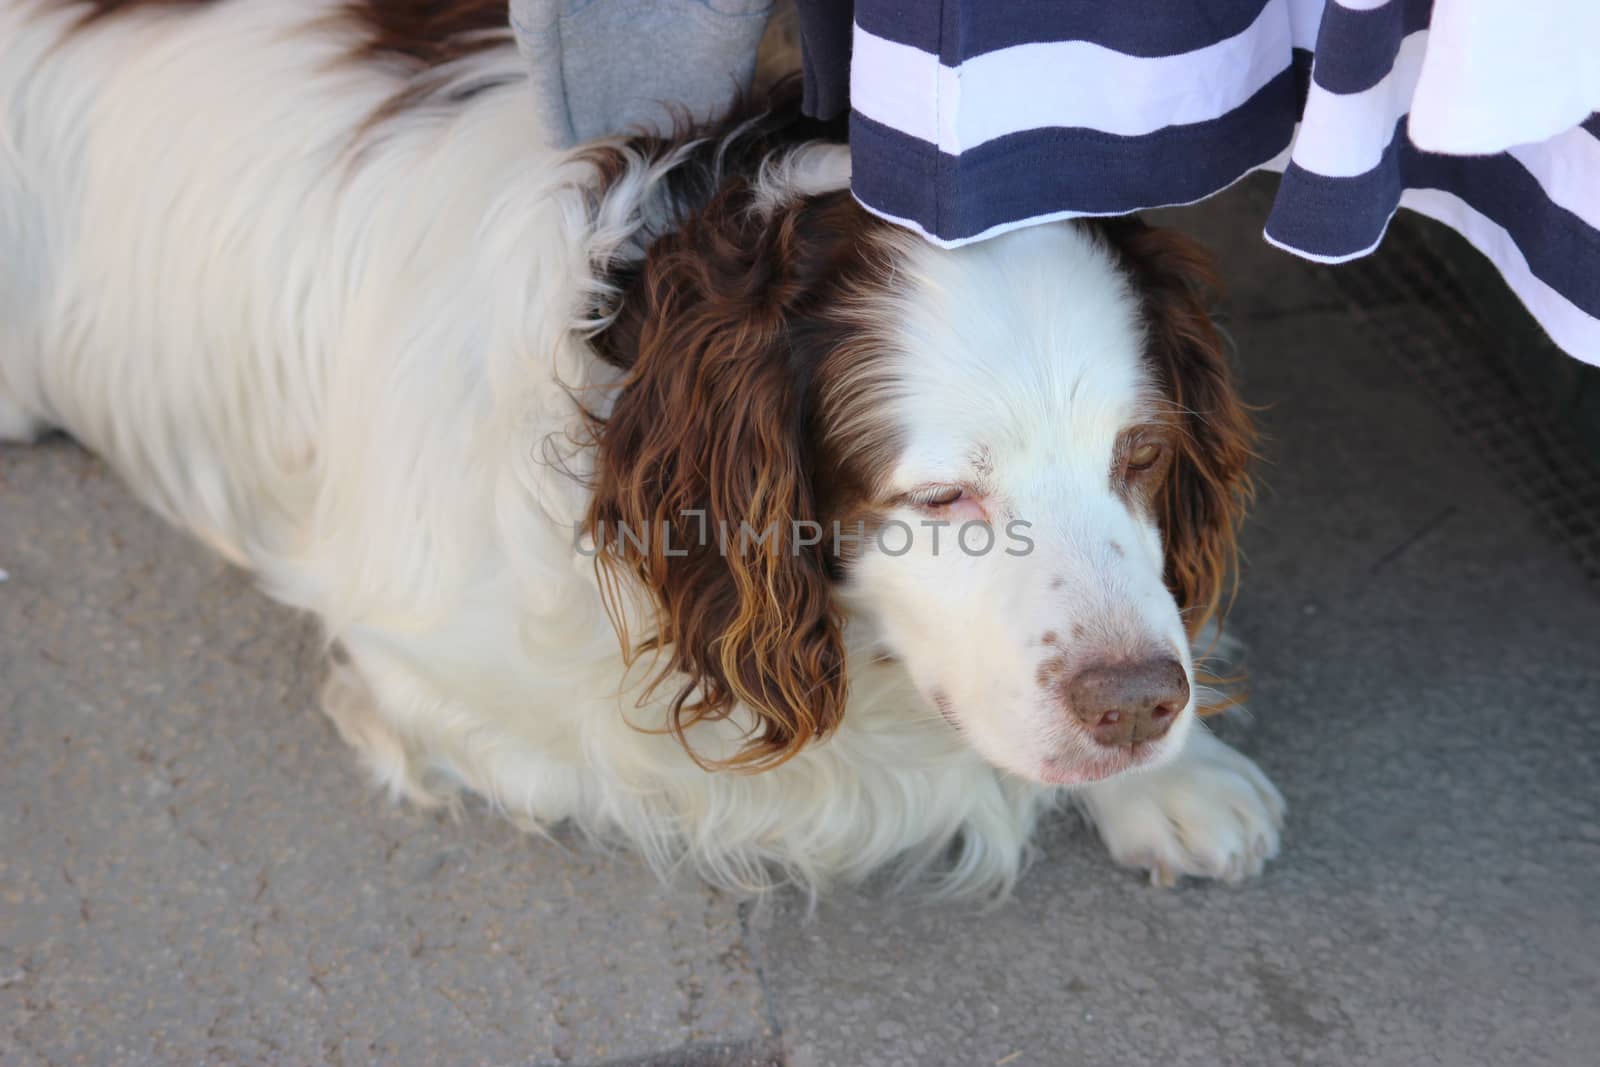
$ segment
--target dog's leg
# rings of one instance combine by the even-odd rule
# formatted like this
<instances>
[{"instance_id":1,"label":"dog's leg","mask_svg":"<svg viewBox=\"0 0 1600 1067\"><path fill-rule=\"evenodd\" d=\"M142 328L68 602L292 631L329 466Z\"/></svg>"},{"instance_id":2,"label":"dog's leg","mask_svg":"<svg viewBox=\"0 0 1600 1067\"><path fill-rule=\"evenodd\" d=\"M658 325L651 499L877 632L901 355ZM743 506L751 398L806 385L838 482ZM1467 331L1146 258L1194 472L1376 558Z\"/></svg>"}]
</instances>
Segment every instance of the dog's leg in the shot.
<instances>
[{"instance_id":1,"label":"dog's leg","mask_svg":"<svg viewBox=\"0 0 1600 1067\"><path fill-rule=\"evenodd\" d=\"M442 800L424 785L413 754L403 738L383 717L374 692L356 665L343 650L336 647L321 693L321 705L344 741L353 748L374 779L394 798L405 798L423 807L436 807Z\"/></svg>"},{"instance_id":2,"label":"dog's leg","mask_svg":"<svg viewBox=\"0 0 1600 1067\"><path fill-rule=\"evenodd\" d=\"M1130 773L1083 788L1076 795L1117 863L1149 870L1153 883L1171 886L1182 875L1236 882L1259 873L1266 861L1277 854L1285 807L1282 795L1255 764L1197 724L1190 730L1183 749L1170 763L1150 770Z\"/></svg>"},{"instance_id":3,"label":"dog's leg","mask_svg":"<svg viewBox=\"0 0 1600 1067\"><path fill-rule=\"evenodd\" d=\"M4 385L0 382L0 443L30 443L48 428L47 424L29 414L15 401L6 394Z\"/></svg>"}]
</instances>

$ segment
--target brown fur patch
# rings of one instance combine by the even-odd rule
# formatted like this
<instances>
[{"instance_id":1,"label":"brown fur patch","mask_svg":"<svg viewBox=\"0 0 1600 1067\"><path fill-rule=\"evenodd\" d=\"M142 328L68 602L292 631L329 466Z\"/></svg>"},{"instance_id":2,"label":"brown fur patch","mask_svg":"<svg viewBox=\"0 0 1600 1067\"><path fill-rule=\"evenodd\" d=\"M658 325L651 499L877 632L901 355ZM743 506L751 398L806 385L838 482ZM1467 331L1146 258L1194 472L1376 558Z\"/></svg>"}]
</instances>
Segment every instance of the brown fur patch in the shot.
<instances>
[{"instance_id":1,"label":"brown fur patch","mask_svg":"<svg viewBox=\"0 0 1600 1067\"><path fill-rule=\"evenodd\" d=\"M838 725L848 693L844 646L831 588L843 565L831 546L831 526L870 512L871 489L890 457L891 431L874 432L872 395L876 329L858 317L856 295L883 284L889 273L879 235L885 228L842 191L798 201L764 215L756 211L752 175L787 139L785 111L775 110L729 135L710 134L686 156L663 194L675 216L639 262L619 266L612 281L620 297L594 344L600 356L626 373L608 409L590 411L597 470L587 530L603 548L596 565L615 605L616 581L626 574L653 595L653 631L634 639L618 628L629 653L655 653L660 666L652 685L673 687L671 730L688 747L686 731L699 721L725 718L739 705L755 713L757 724L740 753L715 765L762 769L782 762ZM677 525L697 513L711 529L778 531L775 545L686 540L668 552L658 537L643 546L605 534L612 529L656 530ZM623 172L617 147L591 152L602 182ZM627 148L648 157L676 150L668 140L638 137ZM825 531L821 544L800 544L792 531L814 522Z\"/></svg>"},{"instance_id":2,"label":"brown fur patch","mask_svg":"<svg viewBox=\"0 0 1600 1067\"><path fill-rule=\"evenodd\" d=\"M436 67L513 41L509 27L508 0L348 0L342 7L348 18L363 28L364 40L355 54L358 58L399 57L421 68Z\"/></svg>"},{"instance_id":3,"label":"brown fur patch","mask_svg":"<svg viewBox=\"0 0 1600 1067\"><path fill-rule=\"evenodd\" d=\"M354 54L357 58L401 57L422 68L438 66L511 41L508 0L349 0L341 6L342 16L363 29L362 38ZM83 22L89 23L140 10L194 8L221 0L56 0L62 6L83 8Z\"/></svg>"},{"instance_id":4,"label":"brown fur patch","mask_svg":"<svg viewBox=\"0 0 1600 1067\"><path fill-rule=\"evenodd\" d=\"M514 40L509 24L509 0L347 0L334 14L360 31L351 56L356 59L400 59L419 71L440 66L489 49L510 44ZM81 8L85 25L139 10L195 8L221 0L55 0L60 6Z\"/></svg>"},{"instance_id":5,"label":"brown fur patch","mask_svg":"<svg viewBox=\"0 0 1600 1067\"><path fill-rule=\"evenodd\" d=\"M142 9L197 7L218 0L58 0L58 6L83 8L82 23L96 22L110 17Z\"/></svg>"},{"instance_id":6,"label":"brown fur patch","mask_svg":"<svg viewBox=\"0 0 1600 1067\"><path fill-rule=\"evenodd\" d=\"M353 32L350 59L358 63L391 63L408 76L403 88L381 106L367 123L368 128L387 118L434 99L445 80L427 75L439 68L481 52L514 45L514 37L509 25L509 0L348 0L332 11L325 25ZM81 7L84 13L79 26L91 25L127 13L144 10L197 8L220 0L56 0L64 6ZM453 103L505 81L501 79L464 87Z\"/></svg>"},{"instance_id":7,"label":"brown fur patch","mask_svg":"<svg viewBox=\"0 0 1600 1067\"><path fill-rule=\"evenodd\" d=\"M351 61L393 63L408 76L402 88L377 108L364 125L367 132L397 115L443 99L446 104L459 104L474 95L509 82L508 76L489 77L470 84L455 84L450 94L442 93L450 85L449 65L483 52L514 46L514 36L509 26L508 0L346 0L336 18L357 28L358 35L351 52Z\"/></svg>"}]
</instances>

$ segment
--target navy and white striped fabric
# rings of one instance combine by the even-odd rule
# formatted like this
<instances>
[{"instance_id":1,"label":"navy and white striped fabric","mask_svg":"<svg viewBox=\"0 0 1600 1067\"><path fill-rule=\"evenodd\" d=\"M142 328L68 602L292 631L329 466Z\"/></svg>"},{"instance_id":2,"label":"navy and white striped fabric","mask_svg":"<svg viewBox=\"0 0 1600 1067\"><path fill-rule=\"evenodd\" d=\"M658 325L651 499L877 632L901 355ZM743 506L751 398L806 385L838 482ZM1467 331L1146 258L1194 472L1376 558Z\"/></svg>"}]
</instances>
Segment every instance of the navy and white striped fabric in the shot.
<instances>
[{"instance_id":1,"label":"navy and white striped fabric","mask_svg":"<svg viewBox=\"0 0 1600 1067\"><path fill-rule=\"evenodd\" d=\"M870 209L949 247L1054 218L1122 213L1201 200L1258 168L1284 172L1265 236L1276 245L1315 260L1338 263L1374 251L1397 207L1409 207L1455 227L1490 258L1555 341L1578 358L1600 364L1600 113L1600 0L1207 0L1059 0L1051 3L998 0L856 0L849 88L855 195Z\"/></svg>"}]
</instances>

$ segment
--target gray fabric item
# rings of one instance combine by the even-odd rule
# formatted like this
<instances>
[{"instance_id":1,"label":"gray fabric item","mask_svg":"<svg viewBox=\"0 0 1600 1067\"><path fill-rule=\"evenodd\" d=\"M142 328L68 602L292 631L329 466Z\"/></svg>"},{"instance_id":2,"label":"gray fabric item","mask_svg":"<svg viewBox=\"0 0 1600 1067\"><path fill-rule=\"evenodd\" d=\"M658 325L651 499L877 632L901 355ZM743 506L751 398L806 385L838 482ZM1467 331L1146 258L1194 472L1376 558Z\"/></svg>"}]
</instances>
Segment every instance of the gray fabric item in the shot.
<instances>
[{"instance_id":1,"label":"gray fabric item","mask_svg":"<svg viewBox=\"0 0 1600 1067\"><path fill-rule=\"evenodd\" d=\"M552 138L567 145L640 127L666 132L672 128L673 107L681 107L698 120L711 117L750 84L760 40L775 0L511 0L510 15L516 39L529 68L535 104Z\"/></svg>"}]
</instances>

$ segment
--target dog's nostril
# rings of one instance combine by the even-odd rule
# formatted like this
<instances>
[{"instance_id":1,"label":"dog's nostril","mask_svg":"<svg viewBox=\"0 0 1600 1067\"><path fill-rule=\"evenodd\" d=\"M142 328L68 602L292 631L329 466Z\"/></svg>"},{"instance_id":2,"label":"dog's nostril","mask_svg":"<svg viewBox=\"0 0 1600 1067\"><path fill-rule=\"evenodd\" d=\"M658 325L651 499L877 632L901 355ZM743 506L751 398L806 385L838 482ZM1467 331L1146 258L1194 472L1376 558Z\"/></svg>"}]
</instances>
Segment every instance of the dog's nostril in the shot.
<instances>
[{"instance_id":1,"label":"dog's nostril","mask_svg":"<svg viewBox=\"0 0 1600 1067\"><path fill-rule=\"evenodd\" d=\"M1126 663L1092 665L1078 672L1059 688L1063 703L1101 745L1124 747L1158 739L1165 735L1189 699L1189 686L1186 673L1177 659L1166 658Z\"/></svg>"}]
</instances>

